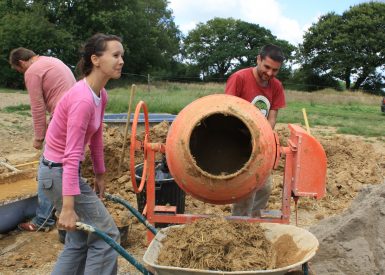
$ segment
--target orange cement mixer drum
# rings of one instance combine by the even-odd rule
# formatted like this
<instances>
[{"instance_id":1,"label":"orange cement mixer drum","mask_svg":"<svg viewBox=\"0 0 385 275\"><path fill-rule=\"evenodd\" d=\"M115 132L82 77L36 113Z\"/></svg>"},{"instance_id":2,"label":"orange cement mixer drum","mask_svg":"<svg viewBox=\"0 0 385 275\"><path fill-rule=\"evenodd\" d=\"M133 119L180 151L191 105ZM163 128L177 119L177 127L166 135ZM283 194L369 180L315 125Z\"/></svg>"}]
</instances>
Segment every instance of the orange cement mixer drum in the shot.
<instances>
[{"instance_id":1,"label":"orange cement mixer drum","mask_svg":"<svg viewBox=\"0 0 385 275\"><path fill-rule=\"evenodd\" d=\"M170 127L166 142L166 157L169 169L178 185L187 193L200 200L215 204L225 204L235 202L247 196L253 191L261 188L269 175L276 159L277 145L275 141L274 133L270 125L259 109L248 102L238 97L222 94L216 94L203 97L186 106L178 115Z\"/></svg>"}]
</instances>

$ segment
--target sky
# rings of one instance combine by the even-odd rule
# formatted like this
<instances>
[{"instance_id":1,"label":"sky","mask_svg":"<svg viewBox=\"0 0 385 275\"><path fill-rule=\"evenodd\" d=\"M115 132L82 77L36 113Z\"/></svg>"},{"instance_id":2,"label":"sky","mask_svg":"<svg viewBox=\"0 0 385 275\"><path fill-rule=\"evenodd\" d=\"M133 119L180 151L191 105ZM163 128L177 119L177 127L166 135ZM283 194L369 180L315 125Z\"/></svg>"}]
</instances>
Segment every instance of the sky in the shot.
<instances>
[{"instance_id":1,"label":"sky","mask_svg":"<svg viewBox=\"0 0 385 275\"><path fill-rule=\"evenodd\" d=\"M341 15L345 11L347 11L350 7L364 2L368 2L368 0L169 0L169 7L173 12L175 23L185 35L199 23L204 23L215 17L229 18L230 17L251 23L257 24L268 29L279 39L284 39L295 45L301 43L303 35L310 26L318 21L319 16L325 15L329 12L334 12ZM379 0L383 3L385 0Z\"/></svg>"}]
</instances>

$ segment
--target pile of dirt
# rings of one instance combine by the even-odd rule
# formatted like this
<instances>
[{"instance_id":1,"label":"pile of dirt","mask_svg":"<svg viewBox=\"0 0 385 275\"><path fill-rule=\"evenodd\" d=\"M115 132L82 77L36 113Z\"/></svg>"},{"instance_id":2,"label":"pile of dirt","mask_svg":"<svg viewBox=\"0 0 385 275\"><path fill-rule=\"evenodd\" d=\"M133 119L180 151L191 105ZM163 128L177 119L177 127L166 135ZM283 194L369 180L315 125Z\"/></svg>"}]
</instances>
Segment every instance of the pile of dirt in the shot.
<instances>
[{"instance_id":1,"label":"pile of dirt","mask_svg":"<svg viewBox=\"0 0 385 275\"><path fill-rule=\"evenodd\" d=\"M4 174L9 172L9 169L7 167L3 166L0 165L0 174Z\"/></svg>"},{"instance_id":2,"label":"pile of dirt","mask_svg":"<svg viewBox=\"0 0 385 275\"><path fill-rule=\"evenodd\" d=\"M319 219L340 213L348 207L353 199L362 188L367 189L367 184L378 184L384 182L383 172L385 167L385 155L365 140L339 135L326 136L315 133L316 138L320 141L325 149L328 161L327 184L327 195L319 201L303 198L299 199L299 207L300 227L307 226L317 223ZM106 127L104 133L106 173L106 186L109 193L120 196L136 207L136 195L133 190L130 176L128 172L130 135L127 139L127 149L122 167L119 172L118 166L123 140L123 130L116 127ZM1 131L6 142L1 143L0 150L0 155L8 158L12 164L21 163L36 159L36 152L31 146L32 129L30 120L18 120L28 131L18 135L16 131L15 123L11 120ZM119 227L129 225L128 233L127 250L140 260L147 245L145 228L121 205L113 202L104 201ZM230 205L213 205L199 201L186 194L186 213L215 215L221 216L230 214ZM0 261L9 264L0 268L0 273L13 274L16 266L20 272L23 268L23 261L30 253L21 247L0 255ZM274 188L269 203L269 209L279 209L281 205L283 170L283 162L282 160L279 169L272 172ZM150 128L150 142L165 142L169 126L166 121ZM29 274L42 274L41 270L48 262L44 259L38 261L35 255L36 262L26 263L33 266L27 268ZM62 247L50 247L36 238L31 239L31 247L39 247L39 251L52 249L55 253L50 254L55 256ZM93 182L93 173L89 153L87 153L83 166L83 175ZM7 242L12 243L25 236L19 232L13 236L6 236L1 240L0 247L1 251ZM372 220L367 222L369 229L382 225L381 217L373 215L368 209L368 216L374 216ZM119 270L135 274L136 270L120 257ZM285 124L282 130L277 130L281 140L281 145L285 146L289 133ZM56 244L57 234L34 233ZM360 253L366 251L365 257L371 258L374 252L363 247L361 251L350 250L350 253ZM347 266L351 265L357 258L347 258L343 260L339 260ZM372 238L382 244L385 239L381 234L374 234ZM143 153L139 151L136 155L136 164L143 162ZM321 250L321 256L323 243L328 244L328 239L320 236ZM143 134L138 130L138 139L143 140ZM373 244L369 235L367 243ZM328 227L328 222L322 223L324 227ZM284 241L283 245L289 246L289 242ZM331 223L335 223L335 220L327 220ZM330 252L332 249L332 243L330 243ZM31 273L32 268L37 271ZM377 263L381 260L372 260ZM359 210L355 208L352 213ZM161 158L160 153L156 158ZM48 261L54 261L55 257ZM47 267L47 273L51 270ZM369 272L361 272L362 275Z\"/></svg>"},{"instance_id":3,"label":"pile of dirt","mask_svg":"<svg viewBox=\"0 0 385 275\"><path fill-rule=\"evenodd\" d=\"M311 268L318 274L385 274L385 184L379 185L368 185L363 188L348 210L339 215L324 220L309 230L317 236L320 243L320 248L312 262Z\"/></svg>"},{"instance_id":4,"label":"pile of dirt","mask_svg":"<svg viewBox=\"0 0 385 275\"><path fill-rule=\"evenodd\" d=\"M106 191L111 194L119 196L134 206L137 204L136 195L133 189L129 172L130 159L129 156L129 151L131 136L127 135L125 156L119 168L120 157L121 159L124 136L121 130L117 127L109 127L105 124L104 139L104 152L106 171L105 177L106 187ZM104 200L104 202L107 208L114 219L118 227L122 228L132 223L135 218L131 216L126 208L120 204ZM166 120L150 128L149 135L150 142L158 143L156 142L165 143L168 131L169 124ZM92 163L89 150L87 150L82 166L82 174L92 184L94 176ZM143 152L138 150L135 155L135 162L138 164L143 162ZM136 140L144 141L144 134L141 130ZM161 159L161 157L159 153L156 158Z\"/></svg>"},{"instance_id":5,"label":"pile of dirt","mask_svg":"<svg viewBox=\"0 0 385 275\"><path fill-rule=\"evenodd\" d=\"M0 134L1 138L0 147L0 157L5 158L12 164L24 163L33 160L37 150L32 147L32 142L33 132L31 118L27 116L14 113L7 113L1 112L0 117Z\"/></svg>"},{"instance_id":6,"label":"pile of dirt","mask_svg":"<svg viewBox=\"0 0 385 275\"><path fill-rule=\"evenodd\" d=\"M13 274L48 274L51 272L51 268L45 272L41 271L36 273L31 272L31 268L41 267L55 261L63 247L63 245L58 240L58 235L56 229L46 233L26 232L21 233L13 230L7 238L0 238L1 243L0 244L0 274L8 275ZM29 270L25 273L20 272L22 269Z\"/></svg>"},{"instance_id":7,"label":"pile of dirt","mask_svg":"<svg viewBox=\"0 0 385 275\"><path fill-rule=\"evenodd\" d=\"M316 212L316 219L322 219L327 216L337 214L347 208L362 186L366 184L377 184L384 181L380 170L385 168L385 155L377 153L372 145L362 140L335 135L329 136L316 136L326 151L328 164L327 179L327 195L319 201L302 197L299 201L299 209ZM136 195L133 190L129 170L129 150L131 135L127 136L125 157L120 170L118 166L124 137L120 128L106 126L104 133L106 176L107 192L121 197L136 206ZM226 215L230 213L230 205L212 205L198 201L186 195L186 210L190 213L195 214ZM273 171L273 190L269 202L269 209L280 209L281 205L284 160L282 159L278 170ZM132 222L134 218L128 220L129 212L118 203L106 202L107 207L118 225L124 226ZM150 141L156 143L165 143L169 127L169 123L165 121L150 128ZM92 164L88 151L83 166L83 174L92 184L93 176ZM282 127L277 130L280 140L280 144L284 147L290 134L288 129ZM143 163L143 151L136 151L135 158L135 164ZM138 131L138 140L144 140L144 135L142 131ZM308 225L315 221L310 220L302 222L302 225ZM161 159L161 155L157 153L157 159Z\"/></svg>"},{"instance_id":8,"label":"pile of dirt","mask_svg":"<svg viewBox=\"0 0 385 275\"><path fill-rule=\"evenodd\" d=\"M319 213L318 218L321 219L326 216L337 214L347 208L360 190L367 184L379 184L384 182L384 176L383 172L385 168L385 154L377 151L373 145L363 140L339 135L325 136L315 134L316 139L320 142L324 149L327 157L327 167L326 196L319 201L306 198L300 198L298 207L301 209L310 210L317 209ZM276 210L281 204L282 184L283 178L284 162L281 161L279 169L273 172L273 188L272 195L269 202L269 207ZM288 128L281 128L277 131L280 138L280 142L281 146L286 146L287 140L290 134Z\"/></svg>"},{"instance_id":9,"label":"pile of dirt","mask_svg":"<svg viewBox=\"0 0 385 275\"><path fill-rule=\"evenodd\" d=\"M131 135L127 135L124 158L119 168L119 162L121 157L124 137L121 130L117 127L110 127L106 125L103 136L104 140L104 152L106 171L106 180L113 182L110 185L110 191L119 191L122 186L116 186L116 180L120 178L120 183L130 181L129 174L129 168L130 160L129 155ZM149 133L149 139L151 143L165 143L169 127L168 121L164 121L150 128ZM85 159L82 165L82 172L85 177L93 177L93 169L89 151L86 151ZM138 164L143 162L143 151L139 150L135 154L135 163ZM136 139L140 141L144 141L144 134L141 130Z\"/></svg>"},{"instance_id":10,"label":"pile of dirt","mask_svg":"<svg viewBox=\"0 0 385 275\"><path fill-rule=\"evenodd\" d=\"M283 234L272 243L266 236L265 229L262 228L260 224L226 220L220 217L205 219L198 220L180 227L173 227L167 230L167 235L162 241L162 246L157 260L157 264L165 266L169 266L194 269L224 271L251 271L282 268L297 263L303 259L303 253L308 253L299 249L292 236L288 234Z\"/></svg>"},{"instance_id":11,"label":"pile of dirt","mask_svg":"<svg viewBox=\"0 0 385 275\"><path fill-rule=\"evenodd\" d=\"M171 228L168 232L166 238L162 240L163 245L158 258L158 264L168 266L207 270L230 271L264 270L274 268L273 245L266 239L264 231L260 225L238 222L229 222L223 219L217 219L202 219L183 227Z\"/></svg>"}]
</instances>

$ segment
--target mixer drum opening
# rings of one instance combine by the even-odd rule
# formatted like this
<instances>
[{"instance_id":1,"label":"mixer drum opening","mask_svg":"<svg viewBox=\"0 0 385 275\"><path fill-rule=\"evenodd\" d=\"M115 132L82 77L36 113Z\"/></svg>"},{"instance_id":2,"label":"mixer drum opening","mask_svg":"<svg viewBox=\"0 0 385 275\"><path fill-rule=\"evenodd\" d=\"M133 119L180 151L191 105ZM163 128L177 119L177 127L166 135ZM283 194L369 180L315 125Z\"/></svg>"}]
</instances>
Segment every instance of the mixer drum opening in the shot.
<instances>
[{"instance_id":1,"label":"mixer drum opening","mask_svg":"<svg viewBox=\"0 0 385 275\"><path fill-rule=\"evenodd\" d=\"M243 121L232 115L220 113L214 113L202 119L192 130L189 142L190 152L196 163L203 171L216 176L222 176L232 174L237 172L247 163L251 156L253 148L252 149L251 135L250 131Z\"/></svg>"}]
</instances>

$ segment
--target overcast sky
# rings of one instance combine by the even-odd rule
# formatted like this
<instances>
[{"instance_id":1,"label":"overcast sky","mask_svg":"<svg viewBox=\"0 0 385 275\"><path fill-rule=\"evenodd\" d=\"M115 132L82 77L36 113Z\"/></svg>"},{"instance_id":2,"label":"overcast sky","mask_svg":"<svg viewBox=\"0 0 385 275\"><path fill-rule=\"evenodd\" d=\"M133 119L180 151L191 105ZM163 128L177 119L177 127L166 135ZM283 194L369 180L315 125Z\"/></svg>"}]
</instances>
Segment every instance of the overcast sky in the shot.
<instances>
[{"instance_id":1,"label":"overcast sky","mask_svg":"<svg viewBox=\"0 0 385 275\"><path fill-rule=\"evenodd\" d=\"M219 17L226 18L230 17L252 23L255 23L270 30L272 34L281 39L287 40L295 45L302 42L302 37L304 33L313 23L317 22L318 17L332 11L340 15L351 6L364 2L369 2L364 0L169 0L169 8L173 10L174 20L184 34L195 27L197 23L204 23L215 17Z\"/></svg>"}]
</instances>

